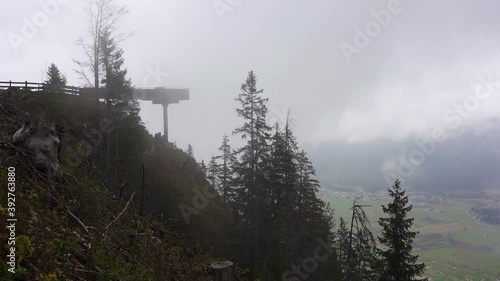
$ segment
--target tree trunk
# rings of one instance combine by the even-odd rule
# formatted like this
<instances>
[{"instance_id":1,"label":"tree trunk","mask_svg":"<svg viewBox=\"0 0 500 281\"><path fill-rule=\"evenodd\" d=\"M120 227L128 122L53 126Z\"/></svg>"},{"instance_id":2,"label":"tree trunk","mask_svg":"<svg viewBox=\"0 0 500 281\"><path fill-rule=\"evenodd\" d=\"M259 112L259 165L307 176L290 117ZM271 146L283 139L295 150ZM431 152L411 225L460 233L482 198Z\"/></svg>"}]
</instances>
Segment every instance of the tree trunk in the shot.
<instances>
[{"instance_id":1,"label":"tree trunk","mask_svg":"<svg viewBox=\"0 0 500 281\"><path fill-rule=\"evenodd\" d=\"M212 273L212 277L213 281L238 281L237 277L236 277L234 269L234 265L233 263L229 261L225 261L225 262L212 263L210 266Z\"/></svg>"}]
</instances>

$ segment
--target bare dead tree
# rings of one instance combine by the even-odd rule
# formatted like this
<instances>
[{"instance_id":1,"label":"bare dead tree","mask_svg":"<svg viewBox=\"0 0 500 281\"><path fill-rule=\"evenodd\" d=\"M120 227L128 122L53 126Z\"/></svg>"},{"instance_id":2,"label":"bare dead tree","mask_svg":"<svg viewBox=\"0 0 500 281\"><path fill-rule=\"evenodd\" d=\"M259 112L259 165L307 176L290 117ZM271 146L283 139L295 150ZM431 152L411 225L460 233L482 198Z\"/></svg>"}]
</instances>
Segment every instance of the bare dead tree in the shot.
<instances>
[{"instance_id":1,"label":"bare dead tree","mask_svg":"<svg viewBox=\"0 0 500 281\"><path fill-rule=\"evenodd\" d=\"M89 36L88 43L83 37L77 40L76 44L82 48L84 52L84 60L72 59L77 65L76 71L88 87L94 87L95 91L96 106L97 112L97 129L99 126L99 99L98 95L100 67L100 63L99 59L102 51L100 44L102 36L107 33L112 34L112 38L117 42L122 41L129 36L125 33L116 33L116 27L122 17L128 13L126 7L115 5L113 0L83 0L84 10L87 16L88 23L88 27L87 31ZM91 82L93 77L93 83Z\"/></svg>"},{"instance_id":2,"label":"bare dead tree","mask_svg":"<svg viewBox=\"0 0 500 281\"><path fill-rule=\"evenodd\" d=\"M347 273L349 280L371 280L371 270L374 268L370 268L373 262L373 257L372 253L376 243L370 228L371 228L368 218L363 208L366 207L371 207L371 205L362 205L358 203L359 197L353 201L351 222L349 234L349 240L347 258L347 263L348 271ZM352 257L354 253L356 257Z\"/></svg>"}]
</instances>

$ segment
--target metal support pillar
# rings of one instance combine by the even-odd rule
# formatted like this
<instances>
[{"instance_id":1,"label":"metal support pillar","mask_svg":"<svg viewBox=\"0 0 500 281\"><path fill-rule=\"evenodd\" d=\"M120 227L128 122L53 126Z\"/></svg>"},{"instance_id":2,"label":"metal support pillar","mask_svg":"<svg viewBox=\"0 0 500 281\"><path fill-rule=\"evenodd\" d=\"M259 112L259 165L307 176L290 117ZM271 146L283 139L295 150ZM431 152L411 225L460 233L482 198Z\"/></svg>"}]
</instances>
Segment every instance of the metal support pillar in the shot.
<instances>
[{"instance_id":1,"label":"metal support pillar","mask_svg":"<svg viewBox=\"0 0 500 281\"><path fill-rule=\"evenodd\" d=\"M167 144L169 140L168 135L168 107L169 103L163 103L163 115L164 121L163 119L164 127L164 137Z\"/></svg>"}]
</instances>

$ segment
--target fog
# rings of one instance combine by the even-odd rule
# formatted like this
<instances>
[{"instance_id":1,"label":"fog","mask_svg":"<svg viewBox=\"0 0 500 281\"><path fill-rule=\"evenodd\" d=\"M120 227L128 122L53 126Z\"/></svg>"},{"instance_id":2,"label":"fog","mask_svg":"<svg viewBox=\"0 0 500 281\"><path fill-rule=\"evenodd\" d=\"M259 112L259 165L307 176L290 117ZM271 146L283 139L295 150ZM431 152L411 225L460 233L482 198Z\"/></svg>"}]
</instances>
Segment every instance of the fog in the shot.
<instances>
[{"instance_id":1,"label":"fog","mask_svg":"<svg viewBox=\"0 0 500 281\"><path fill-rule=\"evenodd\" d=\"M160 1L122 1L116 2L125 5L130 11L117 26L118 30L132 35L121 44L129 74L135 87L189 87L191 92L190 100L170 106L170 139L183 149L192 144L197 159L207 161L220 145L224 133L230 134L240 121L235 113L236 99L248 71L253 70L258 76L258 85L269 99L269 123L284 123L287 112L291 110L294 120L294 129L301 145L308 150L323 182L329 184L352 184L368 185L369 179L377 179L377 186L383 186L386 172L402 176L400 156L409 158L411 152L419 149L418 141L435 143L435 149L428 154L420 148L425 159L408 178L408 185L423 186L431 179L439 179L438 174L457 176L458 171L468 171L472 177L492 176L491 184L499 170L495 144L500 103L500 70L499 3L492 0L478 3L470 1L320 1L312 3L301 1L196 1L192 0ZM69 85L84 86L83 82L74 71L76 66L72 59L81 59L84 55L76 41L88 33L81 2L76 0L41 1L27 0L4 3L0 13L1 55L0 80L42 82L47 65L54 62L67 77ZM161 106L142 101L142 118L151 134L163 130ZM238 146L239 140L233 136L233 145ZM340 172L348 166L351 173ZM465 152L482 151L471 155Z\"/></svg>"}]
</instances>

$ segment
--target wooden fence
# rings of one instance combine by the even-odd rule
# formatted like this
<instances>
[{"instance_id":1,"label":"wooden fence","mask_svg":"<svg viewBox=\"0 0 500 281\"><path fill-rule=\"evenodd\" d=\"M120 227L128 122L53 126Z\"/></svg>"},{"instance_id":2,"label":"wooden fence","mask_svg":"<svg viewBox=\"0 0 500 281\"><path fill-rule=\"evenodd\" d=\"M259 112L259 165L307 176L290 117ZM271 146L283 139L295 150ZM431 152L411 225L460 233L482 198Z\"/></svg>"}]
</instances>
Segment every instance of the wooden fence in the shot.
<instances>
[{"instance_id":1,"label":"wooden fence","mask_svg":"<svg viewBox=\"0 0 500 281\"><path fill-rule=\"evenodd\" d=\"M78 87L68 86L61 87L59 86L52 86L45 83L37 83L25 81L24 82L2 81L0 81L0 90L6 90L10 89L15 91L17 90L40 91L48 91L59 92L67 94L80 94L82 89Z\"/></svg>"}]
</instances>

